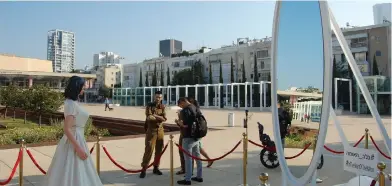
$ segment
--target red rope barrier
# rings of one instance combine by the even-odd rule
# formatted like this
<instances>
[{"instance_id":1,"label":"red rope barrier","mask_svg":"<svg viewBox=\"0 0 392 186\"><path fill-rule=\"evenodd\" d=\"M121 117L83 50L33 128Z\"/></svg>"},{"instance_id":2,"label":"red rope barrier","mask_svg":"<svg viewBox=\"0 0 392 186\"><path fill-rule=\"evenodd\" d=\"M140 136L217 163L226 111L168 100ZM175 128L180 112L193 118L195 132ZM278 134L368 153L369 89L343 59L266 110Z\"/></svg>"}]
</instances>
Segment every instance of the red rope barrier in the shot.
<instances>
[{"instance_id":1,"label":"red rope barrier","mask_svg":"<svg viewBox=\"0 0 392 186\"><path fill-rule=\"evenodd\" d=\"M296 155L289 157L285 157L285 159L293 159L298 157L304 153L311 145L311 143L308 143L301 152Z\"/></svg>"},{"instance_id":2,"label":"red rope barrier","mask_svg":"<svg viewBox=\"0 0 392 186\"><path fill-rule=\"evenodd\" d=\"M102 146L105 153L112 162L115 165L122 170L128 173L139 173L148 169L160 161L162 155L163 155L166 150L168 146L168 144L166 144L162 152L159 156L155 158L153 162L149 165L148 166L147 168L138 170L133 170L127 169L122 166L114 160L110 154L108 152L106 148L107 147Z\"/></svg>"},{"instance_id":3,"label":"red rope barrier","mask_svg":"<svg viewBox=\"0 0 392 186\"><path fill-rule=\"evenodd\" d=\"M31 153L29 149L26 148L26 151L32 161L36 167L40 170L42 174L46 174L46 171L44 170L43 169L37 162Z\"/></svg>"},{"instance_id":4,"label":"red rope barrier","mask_svg":"<svg viewBox=\"0 0 392 186\"><path fill-rule=\"evenodd\" d=\"M230 151L223 155L217 158L211 159L203 159L196 157L192 155L187 151L180 146L180 145L176 143L176 146L185 154L193 159L203 161L215 161L223 159L225 157L233 152L234 152L235 149L240 145L242 141L240 140L234 147L234 148L230 150Z\"/></svg>"},{"instance_id":5,"label":"red rope barrier","mask_svg":"<svg viewBox=\"0 0 392 186\"><path fill-rule=\"evenodd\" d=\"M39 165L34 157L31 152L29 148L28 150L26 147L26 151L28 155L34 164L40 171L42 174L46 174L46 171ZM95 146L93 146L90 150L90 155L93 151Z\"/></svg>"},{"instance_id":6,"label":"red rope barrier","mask_svg":"<svg viewBox=\"0 0 392 186\"><path fill-rule=\"evenodd\" d=\"M23 150L24 149L20 148L18 156L13 168L10 175L7 180L6 180L2 182L0 182L0 185L5 185L9 183L12 179L16 171L16 170L19 165L21 158L23 154Z\"/></svg>"},{"instance_id":7,"label":"red rope barrier","mask_svg":"<svg viewBox=\"0 0 392 186\"><path fill-rule=\"evenodd\" d=\"M371 186L375 186L375 185L377 182L377 180L373 179L370 185Z\"/></svg>"},{"instance_id":8,"label":"red rope barrier","mask_svg":"<svg viewBox=\"0 0 392 186\"><path fill-rule=\"evenodd\" d=\"M387 154L383 153L375 142L372 136L370 136L370 138L372 142L376 148L380 153L381 154L386 158L390 160L391 160L391 157L386 155Z\"/></svg>"},{"instance_id":9,"label":"red rope barrier","mask_svg":"<svg viewBox=\"0 0 392 186\"><path fill-rule=\"evenodd\" d=\"M345 152L343 151L336 151L324 145L324 147L326 150L335 154L342 154ZM357 147L364 138L365 136L364 135L359 139L360 140L356 142L353 146L353 147Z\"/></svg>"},{"instance_id":10,"label":"red rope barrier","mask_svg":"<svg viewBox=\"0 0 392 186\"><path fill-rule=\"evenodd\" d=\"M276 152L276 149L274 148L263 146L265 145L258 144L255 142L251 140L248 140L250 143L254 145L262 148L266 148L267 150L272 152ZM290 157L285 157L285 159L293 159L301 155L310 147L312 143L308 143L310 144L306 144L306 145L302 151L298 154Z\"/></svg>"},{"instance_id":11,"label":"red rope barrier","mask_svg":"<svg viewBox=\"0 0 392 186\"><path fill-rule=\"evenodd\" d=\"M94 150L95 146L94 144L90 150L90 153L91 155Z\"/></svg>"}]
</instances>

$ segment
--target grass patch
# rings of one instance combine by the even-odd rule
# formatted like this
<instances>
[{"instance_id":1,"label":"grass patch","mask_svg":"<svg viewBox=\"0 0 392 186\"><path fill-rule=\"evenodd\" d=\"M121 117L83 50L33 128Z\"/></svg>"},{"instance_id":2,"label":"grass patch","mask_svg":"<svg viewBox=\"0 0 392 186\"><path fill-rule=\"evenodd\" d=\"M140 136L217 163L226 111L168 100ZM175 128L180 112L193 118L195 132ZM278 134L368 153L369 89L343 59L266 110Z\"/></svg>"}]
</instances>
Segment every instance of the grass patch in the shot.
<instances>
[{"instance_id":1,"label":"grass patch","mask_svg":"<svg viewBox=\"0 0 392 186\"><path fill-rule=\"evenodd\" d=\"M8 119L1 119L0 124L6 127L5 129L0 129L0 145L5 145L18 144L21 139L24 139L27 144L32 143L52 142L57 141L64 135L63 128L63 121L52 121L50 125L41 125L41 127L36 123L29 121L25 124L23 119L15 119L15 120L6 118ZM105 129L99 129L95 128L92 124L92 120L90 118L85 127L85 134L84 134L86 138L90 138L98 133L102 136L110 136L109 130Z\"/></svg>"},{"instance_id":2,"label":"grass patch","mask_svg":"<svg viewBox=\"0 0 392 186\"><path fill-rule=\"evenodd\" d=\"M307 145L305 144L313 143L313 139L315 139L311 137L298 134L291 134L285 138L285 148L301 148L301 149L305 147Z\"/></svg>"}]
</instances>

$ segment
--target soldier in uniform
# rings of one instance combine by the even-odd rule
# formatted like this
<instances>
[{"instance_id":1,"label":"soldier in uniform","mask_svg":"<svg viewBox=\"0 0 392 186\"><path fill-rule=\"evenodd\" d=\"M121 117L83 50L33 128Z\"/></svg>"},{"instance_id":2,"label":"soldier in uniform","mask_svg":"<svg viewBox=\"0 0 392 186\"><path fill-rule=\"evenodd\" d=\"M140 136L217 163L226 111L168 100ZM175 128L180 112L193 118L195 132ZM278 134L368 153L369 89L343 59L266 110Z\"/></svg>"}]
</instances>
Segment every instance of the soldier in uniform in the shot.
<instances>
[{"instance_id":1,"label":"soldier in uniform","mask_svg":"<svg viewBox=\"0 0 392 186\"><path fill-rule=\"evenodd\" d=\"M155 156L154 160L158 158L161 153L163 149L164 143L164 133L163 122L167 120L165 111L165 107L162 103L162 92L158 90L155 94L155 101L147 105L145 113L146 115L145 130L146 128L145 146L145 150L143 158L141 165L143 169L140 175L140 178L144 178L146 175L146 169L151 159L155 147ZM157 175L162 175L162 173L159 169L159 158L154 165L153 173Z\"/></svg>"}]
</instances>

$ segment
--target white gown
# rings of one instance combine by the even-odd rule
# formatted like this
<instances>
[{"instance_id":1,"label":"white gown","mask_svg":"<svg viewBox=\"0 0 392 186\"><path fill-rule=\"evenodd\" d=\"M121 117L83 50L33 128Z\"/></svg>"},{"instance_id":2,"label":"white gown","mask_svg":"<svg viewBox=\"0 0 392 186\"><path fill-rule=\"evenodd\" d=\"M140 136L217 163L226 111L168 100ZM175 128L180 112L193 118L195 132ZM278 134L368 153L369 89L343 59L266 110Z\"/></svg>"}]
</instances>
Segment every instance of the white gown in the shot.
<instances>
[{"instance_id":1,"label":"white gown","mask_svg":"<svg viewBox=\"0 0 392 186\"><path fill-rule=\"evenodd\" d=\"M89 157L85 160L81 160L77 155L71 142L68 140L66 134L62 137L58 144L50 166L45 177L42 185L45 186L103 186L103 185L98 175L95 167L89 152L89 149L85 140L84 135L84 128L86 124L89 117L89 113L85 110L75 101L68 99L64 101L64 116L72 115L75 116L75 125L73 128L75 138L79 145L85 150Z\"/></svg>"}]
</instances>

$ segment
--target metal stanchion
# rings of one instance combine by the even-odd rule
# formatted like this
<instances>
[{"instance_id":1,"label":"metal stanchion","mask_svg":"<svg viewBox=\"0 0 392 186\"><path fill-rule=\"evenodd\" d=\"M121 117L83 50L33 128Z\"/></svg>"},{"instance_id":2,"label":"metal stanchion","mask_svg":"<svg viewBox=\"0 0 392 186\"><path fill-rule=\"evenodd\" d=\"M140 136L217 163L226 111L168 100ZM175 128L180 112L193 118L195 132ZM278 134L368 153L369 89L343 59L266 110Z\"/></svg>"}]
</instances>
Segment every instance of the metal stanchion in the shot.
<instances>
[{"instance_id":1,"label":"metal stanchion","mask_svg":"<svg viewBox=\"0 0 392 186\"><path fill-rule=\"evenodd\" d=\"M260 174L259 178L261 182L260 186L270 186L269 182L268 184L268 180L269 178L268 173L261 173L261 176Z\"/></svg>"},{"instance_id":2,"label":"metal stanchion","mask_svg":"<svg viewBox=\"0 0 392 186\"><path fill-rule=\"evenodd\" d=\"M23 139L21 139L20 143L21 147L20 145L20 150L22 151L20 159L19 168L19 186L23 186L24 185L23 174L23 158L24 146L25 140Z\"/></svg>"},{"instance_id":3,"label":"metal stanchion","mask_svg":"<svg viewBox=\"0 0 392 186\"><path fill-rule=\"evenodd\" d=\"M383 162L381 162L377 164L378 170L379 168L378 178L379 186L385 186L385 178L386 176L384 172L383 172L386 167L386 164Z\"/></svg>"},{"instance_id":4,"label":"metal stanchion","mask_svg":"<svg viewBox=\"0 0 392 186\"><path fill-rule=\"evenodd\" d=\"M98 175L100 175L100 141L101 137L98 135L97 135L96 150L96 167Z\"/></svg>"},{"instance_id":5,"label":"metal stanchion","mask_svg":"<svg viewBox=\"0 0 392 186\"><path fill-rule=\"evenodd\" d=\"M365 130L365 149L368 149L369 147L369 130L367 127Z\"/></svg>"},{"instance_id":6,"label":"metal stanchion","mask_svg":"<svg viewBox=\"0 0 392 186\"><path fill-rule=\"evenodd\" d=\"M247 186L247 164L248 150L247 146L248 142L247 135L246 133L243 133L243 186Z\"/></svg>"},{"instance_id":7,"label":"metal stanchion","mask_svg":"<svg viewBox=\"0 0 392 186\"><path fill-rule=\"evenodd\" d=\"M173 155L174 157L173 144L173 140L174 136L172 135L170 135L170 182L171 184L169 185L174 186L174 162Z\"/></svg>"},{"instance_id":8,"label":"metal stanchion","mask_svg":"<svg viewBox=\"0 0 392 186\"><path fill-rule=\"evenodd\" d=\"M312 145L313 154L314 154L316 147L318 138L317 134L314 138L313 147Z\"/></svg>"}]
</instances>

